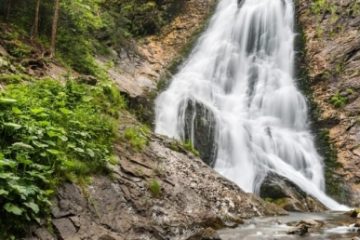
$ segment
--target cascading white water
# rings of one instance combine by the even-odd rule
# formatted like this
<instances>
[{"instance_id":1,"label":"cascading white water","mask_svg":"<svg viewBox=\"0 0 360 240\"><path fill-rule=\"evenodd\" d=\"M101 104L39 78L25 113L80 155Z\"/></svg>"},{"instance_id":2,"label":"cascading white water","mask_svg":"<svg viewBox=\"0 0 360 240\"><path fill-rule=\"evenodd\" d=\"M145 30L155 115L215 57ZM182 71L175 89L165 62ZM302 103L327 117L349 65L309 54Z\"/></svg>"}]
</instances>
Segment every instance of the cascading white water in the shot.
<instances>
[{"instance_id":1,"label":"cascading white water","mask_svg":"<svg viewBox=\"0 0 360 240\"><path fill-rule=\"evenodd\" d=\"M207 30L201 37L188 59L173 78L170 87L156 99L156 132L179 139L183 137L185 122L184 111L180 111L184 102L191 99L202 104L214 114L216 121L217 158L215 165L216 170L239 185L244 191L255 192L268 172L272 171L292 181L305 191L318 199L329 208L335 210L346 210L345 206L339 204L324 194L324 178L322 160L318 154L314 145L314 140L309 130L307 115L307 106L305 98L297 89L293 73L294 61L294 42L295 34L293 30L294 16L294 7L293 0L244 0L240 3L236 0L221 0Z\"/></svg>"}]
</instances>

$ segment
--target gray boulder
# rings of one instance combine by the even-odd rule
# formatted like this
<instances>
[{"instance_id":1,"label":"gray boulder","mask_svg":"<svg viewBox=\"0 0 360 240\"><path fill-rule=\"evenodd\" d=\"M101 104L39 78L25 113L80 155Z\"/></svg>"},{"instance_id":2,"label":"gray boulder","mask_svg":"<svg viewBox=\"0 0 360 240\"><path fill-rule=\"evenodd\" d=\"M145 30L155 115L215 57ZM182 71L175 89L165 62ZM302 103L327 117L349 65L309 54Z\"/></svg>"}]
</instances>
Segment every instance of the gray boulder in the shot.
<instances>
[{"instance_id":1,"label":"gray boulder","mask_svg":"<svg viewBox=\"0 0 360 240\"><path fill-rule=\"evenodd\" d=\"M325 206L316 199L303 191L296 185L287 179L278 175L274 173L269 173L265 178L260 187L260 197L264 199L268 200L278 205L284 209L288 211L301 212L319 212L327 210Z\"/></svg>"}]
</instances>

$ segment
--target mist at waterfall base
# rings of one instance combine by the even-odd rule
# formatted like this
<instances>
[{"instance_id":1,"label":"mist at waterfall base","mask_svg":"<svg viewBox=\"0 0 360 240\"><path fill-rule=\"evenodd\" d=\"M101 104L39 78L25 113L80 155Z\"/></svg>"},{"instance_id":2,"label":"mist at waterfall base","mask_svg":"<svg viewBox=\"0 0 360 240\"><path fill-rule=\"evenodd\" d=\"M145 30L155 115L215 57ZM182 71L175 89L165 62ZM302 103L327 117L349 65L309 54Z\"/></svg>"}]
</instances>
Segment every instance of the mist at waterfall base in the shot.
<instances>
[{"instance_id":1,"label":"mist at waterfall base","mask_svg":"<svg viewBox=\"0 0 360 240\"><path fill-rule=\"evenodd\" d=\"M189 100L200 103L214 114L216 121L216 133L217 153L215 169L224 176L238 184L246 192L256 192L269 171L271 171L290 180L306 192L316 198L331 210L347 210L345 206L339 204L324 193L325 184L322 160L316 150L313 137L310 133L306 100L297 88L294 76L294 44L295 34L293 30L294 18L294 3L290 0L243 0L239 7L238 0L221 0L207 30L203 33L186 62L181 67L179 71L173 78L169 87L156 99L156 132L177 139L184 139L185 116L184 105Z\"/></svg>"}]
</instances>

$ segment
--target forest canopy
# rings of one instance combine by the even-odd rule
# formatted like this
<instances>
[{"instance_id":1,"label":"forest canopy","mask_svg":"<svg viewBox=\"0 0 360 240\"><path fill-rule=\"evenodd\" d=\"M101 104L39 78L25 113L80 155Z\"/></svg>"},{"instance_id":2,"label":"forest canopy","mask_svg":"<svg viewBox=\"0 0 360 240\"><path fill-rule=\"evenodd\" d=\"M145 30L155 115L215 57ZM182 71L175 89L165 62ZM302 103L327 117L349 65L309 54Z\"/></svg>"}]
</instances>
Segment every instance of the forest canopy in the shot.
<instances>
[{"instance_id":1,"label":"forest canopy","mask_svg":"<svg viewBox=\"0 0 360 240\"><path fill-rule=\"evenodd\" d=\"M20 28L33 39L40 41L43 45L48 46L49 55L57 55L66 63L81 73L90 74L94 74L95 64L92 56L97 53L106 53L107 48L110 46L117 48L125 45L129 38L137 38L156 33L178 13L182 6L184 1L170 0L159 0L155 1L143 0L2 0L0 3L0 14L5 22L10 23Z\"/></svg>"}]
</instances>

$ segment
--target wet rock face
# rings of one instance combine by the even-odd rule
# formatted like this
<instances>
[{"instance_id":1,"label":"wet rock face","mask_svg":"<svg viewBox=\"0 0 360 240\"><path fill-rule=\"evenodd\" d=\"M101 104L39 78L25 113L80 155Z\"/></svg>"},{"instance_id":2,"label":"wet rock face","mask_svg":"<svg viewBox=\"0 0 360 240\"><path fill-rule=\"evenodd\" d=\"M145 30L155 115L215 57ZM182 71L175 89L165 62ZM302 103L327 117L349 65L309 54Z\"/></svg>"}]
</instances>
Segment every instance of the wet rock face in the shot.
<instances>
[{"instance_id":1,"label":"wet rock face","mask_svg":"<svg viewBox=\"0 0 360 240\"><path fill-rule=\"evenodd\" d=\"M281 207L288 211L303 212L318 212L327 210L326 207L317 200L304 192L297 186L288 180L278 175L273 173L269 173L262 183L260 187L260 197L272 201Z\"/></svg>"},{"instance_id":2,"label":"wet rock face","mask_svg":"<svg viewBox=\"0 0 360 240\"><path fill-rule=\"evenodd\" d=\"M327 190L343 201L354 206L360 206L360 139L359 135L360 123L358 119L360 112L360 13L360 2L356 0L330 0L324 1L323 5L314 1L301 0L296 3L298 20L304 31L306 49L306 60L314 99L320 110L319 114L320 122L329 123L319 127L329 132L329 137L337 151L337 159L340 166L336 169L332 168L330 174L336 173L336 179L342 179L345 185L333 191L332 186L328 186ZM351 196L336 196L343 189L349 189Z\"/></svg>"},{"instance_id":3,"label":"wet rock face","mask_svg":"<svg viewBox=\"0 0 360 240\"><path fill-rule=\"evenodd\" d=\"M184 137L185 141L190 141L194 145L195 149L199 151L200 157L205 163L212 167L214 166L217 154L216 131L216 121L214 113L204 105L198 102L190 100L186 103L185 114L185 122Z\"/></svg>"}]
</instances>

